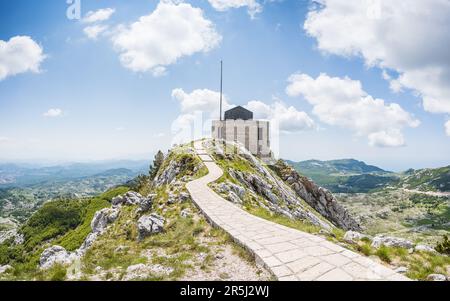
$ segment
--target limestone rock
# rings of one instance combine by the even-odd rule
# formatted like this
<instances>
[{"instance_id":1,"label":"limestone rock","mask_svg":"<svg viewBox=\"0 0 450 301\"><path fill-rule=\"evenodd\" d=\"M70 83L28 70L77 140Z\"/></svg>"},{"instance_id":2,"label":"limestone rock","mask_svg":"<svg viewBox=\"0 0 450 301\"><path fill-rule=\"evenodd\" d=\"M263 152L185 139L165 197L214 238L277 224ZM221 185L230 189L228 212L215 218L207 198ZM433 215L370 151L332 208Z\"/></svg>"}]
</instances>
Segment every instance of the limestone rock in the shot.
<instances>
[{"instance_id":1,"label":"limestone rock","mask_svg":"<svg viewBox=\"0 0 450 301\"><path fill-rule=\"evenodd\" d=\"M51 267L56 264L67 265L71 264L75 259L76 255L67 251L66 250L66 249L60 246L53 246L49 248L48 248L41 254L40 261L40 267L43 269L47 269Z\"/></svg>"},{"instance_id":2,"label":"limestone rock","mask_svg":"<svg viewBox=\"0 0 450 301\"><path fill-rule=\"evenodd\" d=\"M162 232L163 230L164 223L165 219L162 217L158 215L154 214L149 214L151 215L145 215L141 217L138 221L138 239L141 240L146 237L153 234Z\"/></svg>"},{"instance_id":3,"label":"limestone rock","mask_svg":"<svg viewBox=\"0 0 450 301\"><path fill-rule=\"evenodd\" d=\"M18 233L16 229L13 229L8 231L2 232L0 232L0 243L2 243L10 239L12 239L12 243L16 245L19 245L24 243L24 238L23 234Z\"/></svg>"},{"instance_id":4,"label":"limestone rock","mask_svg":"<svg viewBox=\"0 0 450 301\"><path fill-rule=\"evenodd\" d=\"M421 251L426 252L437 253L437 251L433 248L429 246L425 245L423 245L419 244L414 247L414 251Z\"/></svg>"},{"instance_id":5,"label":"limestone rock","mask_svg":"<svg viewBox=\"0 0 450 301\"><path fill-rule=\"evenodd\" d=\"M181 192L179 196L181 202L185 202L190 200L191 198L190 194L185 192Z\"/></svg>"},{"instance_id":6,"label":"limestone rock","mask_svg":"<svg viewBox=\"0 0 450 301\"><path fill-rule=\"evenodd\" d=\"M145 198L141 198L139 202L139 207L141 211L141 212L145 212L149 211L152 207L154 198L156 197L156 194L150 194Z\"/></svg>"},{"instance_id":7,"label":"limestone rock","mask_svg":"<svg viewBox=\"0 0 450 301\"><path fill-rule=\"evenodd\" d=\"M189 218L192 214L189 209L185 209L183 210L182 210L180 214L181 216L181 217L185 218Z\"/></svg>"},{"instance_id":8,"label":"limestone rock","mask_svg":"<svg viewBox=\"0 0 450 301\"><path fill-rule=\"evenodd\" d=\"M447 279L445 275L439 274L431 274L427 276L427 280L430 281L446 281Z\"/></svg>"},{"instance_id":9,"label":"limestone rock","mask_svg":"<svg viewBox=\"0 0 450 301\"><path fill-rule=\"evenodd\" d=\"M92 232L96 233L100 233L104 231L106 229L107 225L113 222L118 218L119 214L119 210L115 208L104 208L104 209L97 211L91 223Z\"/></svg>"},{"instance_id":10,"label":"limestone rock","mask_svg":"<svg viewBox=\"0 0 450 301\"><path fill-rule=\"evenodd\" d=\"M361 231L361 227L359 224L328 190L321 187L316 184L311 180L301 175L291 167L287 165L284 161L280 160L274 165L274 168L282 180L286 181L289 185L296 193L300 197L318 212L334 224L344 229L348 230Z\"/></svg>"},{"instance_id":11,"label":"limestone rock","mask_svg":"<svg viewBox=\"0 0 450 301\"><path fill-rule=\"evenodd\" d=\"M369 238L370 240L370 236L363 234L359 232L350 230L345 233L343 239L348 242L355 242L364 238Z\"/></svg>"},{"instance_id":12,"label":"limestone rock","mask_svg":"<svg viewBox=\"0 0 450 301\"><path fill-rule=\"evenodd\" d=\"M157 264L153 265L137 264L138 265L133 265L128 267L126 273L126 274L123 279L124 281L137 280L142 280L148 278L152 276L162 276L167 275L173 272L173 269L169 267L165 267L161 265Z\"/></svg>"},{"instance_id":13,"label":"limestone rock","mask_svg":"<svg viewBox=\"0 0 450 301\"><path fill-rule=\"evenodd\" d=\"M80 256L83 256L86 252L93 244L98 237L100 233L101 232L93 232L89 234L80 247L80 248L76 250L76 254Z\"/></svg>"},{"instance_id":14,"label":"limestone rock","mask_svg":"<svg viewBox=\"0 0 450 301\"><path fill-rule=\"evenodd\" d=\"M414 247L414 245L411 241L401 238L386 236L382 235L378 235L376 236L375 236L372 242L371 246L375 248L378 248L383 245L391 247L398 247L408 249L410 249Z\"/></svg>"},{"instance_id":15,"label":"limestone rock","mask_svg":"<svg viewBox=\"0 0 450 301\"><path fill-rule=\"evenodd\" d=\"M408 270L408 268L403 266L399 266L401 267L396 268L394 271L401 274L405 274Z\"/></svg>"},{"instance_id":16,"label":"limestone rock","mask_svg":"<svg viewBox=\"0 0 450 301\"><path fill-rule=\"evenodd\" d=\"M229 191L227 198L230 202L237 204L241 204L243 203L241 199L240 199L238 195L232 191Z\"/></svg>"},{"instance_id":17,"label":"limestone rock","mask_svg":"<svg viewBox=\"0 0 450 301\"><path fill-rule=\"evenodd\" d=\"M3 265L5 266L0 266L0 274L6 273L8 271L12 269L12 266L8 265Z\"/></svg>"}]
</instances>

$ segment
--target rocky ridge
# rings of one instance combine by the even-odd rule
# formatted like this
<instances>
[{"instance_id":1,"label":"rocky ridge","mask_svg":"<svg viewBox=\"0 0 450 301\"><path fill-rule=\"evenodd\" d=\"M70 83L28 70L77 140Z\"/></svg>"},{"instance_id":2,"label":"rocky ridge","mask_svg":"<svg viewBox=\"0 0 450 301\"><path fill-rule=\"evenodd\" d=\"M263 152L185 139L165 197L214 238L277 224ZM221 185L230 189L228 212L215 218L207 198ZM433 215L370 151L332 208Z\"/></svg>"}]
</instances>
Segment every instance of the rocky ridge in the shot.
<instances>
[{"instance_id":1,"label":"rocky ridge","mask_svg":"<svg viewBox=\"0 0 450 301\"><path fill-rule=\"evenodd\" d=\"M328 231L332 229L333 225L348 230L361 230L359 225L328 191L316 185L311 181L301 176L281 161L277 162L273 167L277 174L249 152L241 144L226 142L226 148L233 147L236 151L232 153L228 153L224 150L223 143L214 143L210 141L205 143L211 154L217 158L219 162L224 162L238 160L250 165L249 170L235 168L233 163L225 167L228 174L232 180L212 185L215 190L224 195L231 203L242 204L247 194L256 199L263 198L266 202L260 202L259 206L293 219L305 220Z\"/></svg>"}]
</instances>

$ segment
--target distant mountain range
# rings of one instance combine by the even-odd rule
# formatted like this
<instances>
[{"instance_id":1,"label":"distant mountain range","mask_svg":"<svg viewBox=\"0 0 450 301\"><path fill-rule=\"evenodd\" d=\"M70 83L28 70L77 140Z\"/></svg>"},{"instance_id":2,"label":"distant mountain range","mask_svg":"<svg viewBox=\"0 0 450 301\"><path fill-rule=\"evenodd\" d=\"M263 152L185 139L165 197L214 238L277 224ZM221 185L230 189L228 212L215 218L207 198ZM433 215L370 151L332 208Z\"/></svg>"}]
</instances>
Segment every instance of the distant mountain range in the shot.
<instances>
[{"instance_id":1,"label":"distant mountain range","mask_svg":"<svg viewBox=\"0 0 450 301\"><path fill-rule=\"evenodd\" d=\"M26 165L12 164L0 164L0 188L11 187L23 187L51 181L67 181L100 175L107 172L110 175L124 175L125 172L130 175L134 175L148 171L149 166L149 162L145 161L131 161L121 160L119 161L107 161L88 163L76 163L44 167L31 167Z\"/></svg>"},{"instance_id":2,"label":"distant mountain range","mask_svg":"<svg viewBox=\"0 0 450 301\"><path fill-rule=\"evenodd\" d=\"M389 186L428 191L450 191L450 166L433 169L408 170L402 173L395 173L384 170L376 166L368 165L364 162L353 159L345 159L341 160L333 160L329 161L311 160L298 162L290 161L286 161L300 173L310 178L320 185L331 190L333 192L343 193L362 192L369 192Z\"/></svg>"}]
</instances>

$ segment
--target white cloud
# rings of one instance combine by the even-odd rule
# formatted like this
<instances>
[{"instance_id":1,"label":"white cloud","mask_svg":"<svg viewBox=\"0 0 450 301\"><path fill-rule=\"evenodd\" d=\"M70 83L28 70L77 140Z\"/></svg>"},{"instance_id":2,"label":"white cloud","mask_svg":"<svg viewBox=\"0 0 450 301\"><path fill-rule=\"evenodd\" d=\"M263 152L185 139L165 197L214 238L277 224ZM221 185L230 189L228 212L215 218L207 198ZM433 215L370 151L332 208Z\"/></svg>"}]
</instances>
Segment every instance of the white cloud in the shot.
<instances>
[{"instance_id":1,"label":"white cloud","mask_svg":"<svg viewBox=\"0 0 450 301\"><path fill-rule=\"evenodd\" d=\"M382 99L375 98L365 92L362 88L361 82L348 78L330 77L326 74L322 74L315 79L306 74L294 74L289 79L289 84L286 91L289 96L303 96L313 107L313 114L317 116L324 123L345 128L352 130L359 136L367 136L369 140L369 144L375 146L403 146L405 143L401 130L406 127L417 127L421 123L409 113L402 109L400 105L393 103L388 104Z\"/></svg>"},{"instance_id":2,"label":"white cloud","mask_svg":"<svg viewBox=\"0 0 450 301\"><path fill-rule=\"evenodd\" d=\"M261 13L262 11L262 5L260 4L255 0L208 0L209 2L215 10L220 11L226 11L230 9L235 8L247 7L248 13L251 17L252 19L255 18L256 14Z\"/></svg>"},{"instance_id":3,"label":"white cloud","mask_svg":"<svg viewBox=\"0 0 450 301\"><path fill-rule=\"evenodd\" d=\"M55 108L51 108L53 109L49 109L47 112L43 113L43 116L46 117L51 117L49 118L57 117L61 117L63 115L63 111L61 109Z\"/></svg>"},{"instance_id":4,"label":"white cloud","mask_svg":"<svg viewBox=\"0 0 450 301\"><path fill-rule=\"evenodd\" d=\"M447 31L450 27L450 1L444 0L398 0L394 1L386 0L361 1L337 0L320 0L320 5L312 6L304 25L306 32L317 39L319 49L324 52L347 57L356 56L363 57L367 65L395 71L399 76L395 78L384 76L390 82L392 91L400 92L404 88L412 89L422 98L424 110L435 113L450 113L450 53L449 49L450 41L450 35Z\"/></svg>"},{"instance_id":5,"label":"white cloud","mask_svg":"<svg viewBox=\"0 0 450 301\"><path fill-rule=\"evenodd\" d=\"M245 107L253 112L254 112L254 117L258 119L267 119L278 124L280 131L287 133L297 132L311 129L315 128L315 124L313 120L303 111L299 111L292 106L288 107L280 101L276 102L270 105L268 105L260 101L250 101Z\"/></svg>"},{"instance_id":6,"label":"white cloud","mask_svg":"<svg viewBox=\"0 0 450 301\"><path fill-rule=\"evenodd\" d=\"M10 141L11 140L7 137L4 137L0 136L0 144L5 143Z\"/></svg>"},{"instance_id":7,"label":"white cloud","mask_svg":"<svg viewBox=\"0 0 450 301\"><path fill-rule=\"evenodd\" d=\"M111 16L115 13L115 9L111 8L107 8L103 9L100 9L96 11L89 11L83 19L82 22L85 23L93 23L105 21L110 19Z\"/></svg>"},{"instance_id":8,"label":"white cloud","mask_svg":"<svg viewBox=\"0 0 450 301\"><path fill-rule=\"evenodd\" d=\"M34 72L36 73L40 71L40 65L46 57L41 46L39 45L28 36L16 36L7 41L0 40L0 81L7 77L27 72Z\"/></svg>"},{"instance_id":9,"label":"white cloud","mask_svg":"<svg viewBox=\"0 0 450 301\"><path fill-rule=\"evenodd\" d=\"M108 26L106 25L93 25L91 26L85 27L83 30L87 37L91 39L96 40L101 33L105 32L108 28Z\"/></svg>"},{"instance_id":10,"label":"white cloud","mask_svg":"<svg viewBox=\"0 0 450 301\"><path fill-rule=\"evenodd\" d=\"M445 125L445 131L447 136L450 136L450 120L446 122Z\"/></svg>"},{"instance_id":11,"label":"white cloud","mask_svg":"<svg viewBox=\"0 0 450 301\"><path fill-rule=\"evenodd\" d=\"M172 92L172 98L179 101L180 103L182 113L192 113L198 111L200 111L206 114L210 115L210 117L218 119L219 115L220 93L218 92L207 89L199 89L195 90L190 93L186 93L183 89L174 89ZM223 109L226 110L233 106L228 103L228 99L224 94L223 99Z\"/></svg>"},{"instance_id":12,"label":"white cloud","mask_svg":"<svg viewBox=\"0 0 450 301\"><path fill-rule=\"evenodd\" d=\"M187 3L175 3L171 1L161 1L155 10L150 14L139 18L139 20L128 26L119 26L117 32L113 34L112 39L115 49L120 53L120 58L122 65L136 72L142 72L151 71L156 75L160 75L165 72L165 67L174 63L183 56L189 56L201 52L207 52L218 46L222 38L216 31L213 23L204 17L203 12L200 8L196 8Z\"/></svg>"},{"instance_id":13,"label":"white cloud","mask_svg":"<svg viewBox=\"0 0 450 301\"><path fill-rule=\"evenodd\" d=\"M181 113L172 124L173 143L182 143L210 135L211 121L219 119L219 107L220 93L207 89L198 89L188 93L181 89L174 89L172 92L172 98L178 101L180 105ZM258 119L266 119L272 121L272 125L277 124L276 131L278 129L284 133L296 132L315 128L314 122L305 112L301 112L293 107L288 107L279 101L269 105L260 101L255 100L247 103L246 108L254 112L254 117ZM230 109L236 105L232 105L225 94L223 97L223 111Z\"/></svg>"}]
</instances>

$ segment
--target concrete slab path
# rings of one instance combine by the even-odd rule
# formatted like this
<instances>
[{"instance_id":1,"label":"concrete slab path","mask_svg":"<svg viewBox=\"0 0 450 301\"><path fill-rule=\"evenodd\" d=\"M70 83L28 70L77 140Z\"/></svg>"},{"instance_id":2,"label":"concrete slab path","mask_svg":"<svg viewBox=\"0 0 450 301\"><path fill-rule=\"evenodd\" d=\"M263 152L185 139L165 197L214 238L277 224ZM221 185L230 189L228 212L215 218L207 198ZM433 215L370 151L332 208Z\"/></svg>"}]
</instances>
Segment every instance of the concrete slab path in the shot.
<instances>
[{"instance_id":1,"label":"concrete slab path","mask_svg":"<svg viewBox=\"0 0 450 301\"><path fill-rule=\"evenodd\" d=\"M235 241L247 249L255 256L257 263L264 266L273 273L278 280L309 281L313 280L324 281L346 281L383 280L402 281L410 279L383 265L331 242L321 237L283 226L250 214L224 199L206 185L215 181L221 177L223 173L221 169L205 151L201 141L195 141L196 152L203 161L209 171L208 175L196 180L189 182L186 186L192 197L194 202L206 217L210 223L228 232Z\"/></svg>"}]
</instances>

